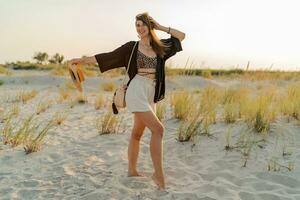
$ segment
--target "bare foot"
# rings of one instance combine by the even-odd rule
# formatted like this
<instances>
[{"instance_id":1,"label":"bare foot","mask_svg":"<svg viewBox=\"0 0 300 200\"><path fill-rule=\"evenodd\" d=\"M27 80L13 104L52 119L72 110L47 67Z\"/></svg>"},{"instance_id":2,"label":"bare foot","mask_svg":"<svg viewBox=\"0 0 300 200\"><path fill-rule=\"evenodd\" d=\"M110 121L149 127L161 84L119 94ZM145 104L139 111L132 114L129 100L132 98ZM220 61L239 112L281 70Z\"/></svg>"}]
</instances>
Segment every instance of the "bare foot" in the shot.
<instances>
[{"instance_id":1,"label":"bare foot","mask_svg":"<svg viewBox=\"0 0 300 200\"><path fill-rule=\"evenodd\" d=\"M154 172L151 177L152 179L158 187L159 190L164 191L165 190L165 186L164 179L163 177L157 177Z\"/></svg>"},{"instance_id":2,"label":"bare foot","mask_svg":"<svg viewBox=\"0 0 300 200\"><path fill-rule=\"evenodd\" d=\"M141 176L146 176L144 174L140 173L139 174L136 170L135 172L128 172L128 177L132 177Z\"/></svg>"}]
</instances>

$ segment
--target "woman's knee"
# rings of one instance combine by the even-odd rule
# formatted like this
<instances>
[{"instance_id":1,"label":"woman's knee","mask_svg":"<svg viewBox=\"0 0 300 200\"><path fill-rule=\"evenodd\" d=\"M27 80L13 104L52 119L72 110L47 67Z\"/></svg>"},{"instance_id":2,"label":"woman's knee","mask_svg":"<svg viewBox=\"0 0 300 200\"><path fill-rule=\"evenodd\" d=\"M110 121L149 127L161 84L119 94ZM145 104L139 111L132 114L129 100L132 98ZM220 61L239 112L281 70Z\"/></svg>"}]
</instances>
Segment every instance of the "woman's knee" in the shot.
<instances>
[{"instance_id":1,"label":"woman's knee","mask_svg":"<svg viewBox=\"0 0 300 200\"><path fill-rule=\"evenodd\" d=\"M142 137L142 133L134 132L133 132L131 137L135 140L140 141L141 137Z\"/></svg>"},{"instance_id":2,"label":"woman's knee","mask_svg":"<svg viewBox=\"0 0 300 200\"><path fill-rule=\"evenodd\" d=\"M141 138L143 134L145 127L144 126L140 126L138 127L134 127L132 131L132 138L139 141Z\"/></svg>"},{"instance_id":3,"label":"woman's knee","mask_svg":"<svg viewBox=\"0 0 300 200\"><path fill-rule=\"evenodd\" d=\"M165 130L163 125L161 124L157 126L156 126L154 130L152 132L153 134L157 134L161 136L162 138L164 134L164 132Z\"/></svg>"}]
</instances>

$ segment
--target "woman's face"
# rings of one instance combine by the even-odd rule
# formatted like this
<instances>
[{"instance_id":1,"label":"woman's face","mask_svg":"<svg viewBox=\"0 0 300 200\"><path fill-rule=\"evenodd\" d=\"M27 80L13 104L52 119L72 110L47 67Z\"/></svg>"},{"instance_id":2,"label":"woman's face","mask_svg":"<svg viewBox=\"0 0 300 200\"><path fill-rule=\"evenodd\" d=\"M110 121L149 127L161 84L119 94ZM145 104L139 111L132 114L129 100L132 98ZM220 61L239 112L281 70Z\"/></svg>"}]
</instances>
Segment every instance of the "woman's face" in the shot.
<instances>
[{"instance_id":1,"label":"woman's face","mask_svg":"<svg viewBox=\"0 0 300 200\"><path fill-rule=\"evenodd\" d=\"M140 37L140 38L147 37L149 33L149 29L147 25L146 24L145 25L143 21L139 20L137 20L135 24L136 26L136 30Z\"/></svg>"}]
</instances>

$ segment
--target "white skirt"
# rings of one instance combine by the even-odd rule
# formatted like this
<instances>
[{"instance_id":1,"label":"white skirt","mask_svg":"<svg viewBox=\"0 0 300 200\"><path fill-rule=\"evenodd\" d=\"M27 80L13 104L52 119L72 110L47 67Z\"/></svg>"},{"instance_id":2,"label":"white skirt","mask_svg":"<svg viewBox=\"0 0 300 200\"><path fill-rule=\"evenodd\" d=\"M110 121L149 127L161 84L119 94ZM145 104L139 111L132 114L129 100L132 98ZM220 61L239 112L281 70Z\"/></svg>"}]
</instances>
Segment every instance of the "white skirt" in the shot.
<instances>
[{"instance_id":1,"label":"white skirt","mask_svg":"<svg viewBox=\"0 0 300 200\"><path fill-rule=\"evenodd\" d=\"M143 112L150 111L152 110L155 114L156 110L156 103L154 103L155 87L156 81L147 77L142 76L138 74L136 74L134 78L131 81L127 89L125 97L127 108L130 112Z\"/></svg>"}]
</instances>

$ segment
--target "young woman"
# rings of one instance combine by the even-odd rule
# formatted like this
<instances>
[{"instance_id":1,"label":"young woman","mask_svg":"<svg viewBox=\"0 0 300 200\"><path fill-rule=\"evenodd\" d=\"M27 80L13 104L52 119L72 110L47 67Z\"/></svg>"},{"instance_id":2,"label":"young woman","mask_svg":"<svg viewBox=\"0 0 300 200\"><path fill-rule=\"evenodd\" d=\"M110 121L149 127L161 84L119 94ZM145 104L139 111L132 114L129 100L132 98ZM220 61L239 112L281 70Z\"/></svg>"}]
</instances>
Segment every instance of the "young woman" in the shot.
<instances>
[{"instance_id":1,"label":"young woman","mask_svg":"<svg viewBox=\"0 0 300 200\"><path fill-rule=\"evenodd\" d=\"M83 63L88 64L98 63L99 68L101 72L120 67L127 67L131 51L133 53L128 72L129 77L128 86L125 99L128 110L134 114L134 123L128 149L128 176L140 176L137 170L137 160L139 152L139 144L145 128L149 128L152 133L150 144L150 152L154 168L154 172L152 176L153 181L157 184L160 190L165 190L165 182L163 169L162 142L164 131L164 126L159 120L156 115L156 103L164 98L165 92L165 61L178 52L182 50L181 42L185 37L185 33L170 27L166 27L161 25L146 13L143 13L136 16L135 24L137 33L140 40L136 42L130 41L111 52L97 54L93 56L79 59L71 59L71 64ZM159 39L156 34L155 30L163 31L171 35L169 39Z\"/></svg>"}]
</instances>

